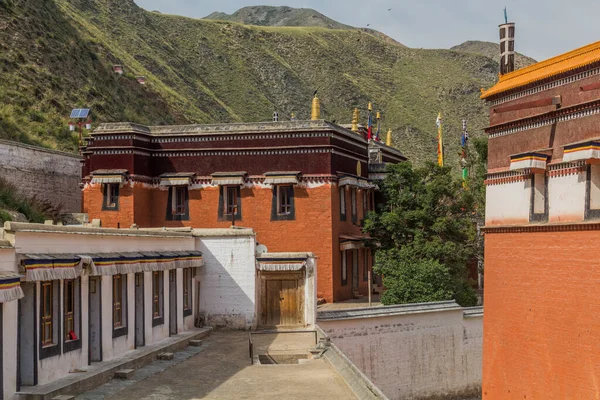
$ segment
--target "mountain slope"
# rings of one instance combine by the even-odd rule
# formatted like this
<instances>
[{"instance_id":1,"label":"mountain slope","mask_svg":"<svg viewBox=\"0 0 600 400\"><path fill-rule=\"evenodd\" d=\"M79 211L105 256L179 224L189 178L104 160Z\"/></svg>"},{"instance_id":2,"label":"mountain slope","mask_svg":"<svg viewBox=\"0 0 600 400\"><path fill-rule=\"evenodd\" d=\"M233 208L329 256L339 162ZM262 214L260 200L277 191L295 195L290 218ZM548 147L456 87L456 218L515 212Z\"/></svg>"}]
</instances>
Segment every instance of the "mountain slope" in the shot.
<instances>
[{"instance_id":1,"label":"mountain slope","mask_svg":"<svg viewBox=\"0 0 600 400\"><path fill-rule=\"evenodd\" d=\"M492 59L499 63L500 61L499 45L495 43L480 41L467 41L459 45L452 47L451 50L464 52L482 55ZM515 68L518 69L528 66L537 62L537 61L520 53L516 52L515 55Z\"/></svg>"},{"instance_id":2,"label":"mountain slope","mask_svg":"<svg viewBox=\"0 0 600 400\"><path fill-rule=\"evenodd\" d=\"M350 29L353 27L342 24L312 9L294 8L283 6L279 7L269 6L251 6L242 8L232 14L228 14L220 12L215 12L205 17L205 19L216 20L222 20L236 22L248 25L267 26L302 26L319 27L333 29Z\"/></svg>"},{"instance_id":3,"label":"mountain slope","mask_svg":"<svg viewBox=\"0 0 600 400\"><path fill-rule=\"evenodd\" d=\"M94 123L126 120L148 124L236 122L268 121L276 109L282 119L294 112L298 119L309 119L312 93L318 87L323 118L349 124L353 107L361 107L361 124L366 122L366 105L371 100L383 114L382 128L394 131L394 144L414 161L435 160L435 120L439 110L444 115L448 165L457 165L461 120L468 119L471 135L476 137L487 123L487 114L479 97L479 87L490 87L497 77L498 63L488 57L459 51L410 49L365 31L308 27L258 27L223 21L200 20L149 12L138 7L130 0L55 0L51 1L21 0L18 7L13 3L0 3L0 70L4 79L0 79L0 137L45 144L51 147L75 150L75 140L66 127L70 108L86 105L92 107ZM124 64L126 73L120 77L110 71L113 64ZM145 75L147 84L143 87L136 82L135 75Z\"/></svg>"}]
</instances>

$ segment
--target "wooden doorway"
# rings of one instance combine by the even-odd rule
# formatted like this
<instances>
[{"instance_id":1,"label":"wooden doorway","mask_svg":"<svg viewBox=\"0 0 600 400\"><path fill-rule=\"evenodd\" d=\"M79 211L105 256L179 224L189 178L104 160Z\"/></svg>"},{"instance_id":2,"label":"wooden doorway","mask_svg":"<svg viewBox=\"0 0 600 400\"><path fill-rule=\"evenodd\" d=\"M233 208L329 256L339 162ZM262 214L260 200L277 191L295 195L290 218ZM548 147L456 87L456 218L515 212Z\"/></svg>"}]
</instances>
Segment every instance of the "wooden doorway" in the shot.
<instances>
[{"instance_id":1,"label":"wooden doorway","mask_svg":"<svg viewBox=\"0 0 600 400\"><path fill-rule=\"evenodd\" d=\"M144 290L144 272L140 272L135 274L135 348L137 348L145 346L145 313Z\"/></svg>"},{"instance_id":2,"label":"wooden doorway","mask_svg":"<svg viewBox=\"0 0 600 400\"><path fill-rule=\"evenodd\" d=\"M261 281L262 285L261 290L261 325L265 327L293 327L304 326L304 296L303 273L263 273Z\"/></svg>"}]
</instances>

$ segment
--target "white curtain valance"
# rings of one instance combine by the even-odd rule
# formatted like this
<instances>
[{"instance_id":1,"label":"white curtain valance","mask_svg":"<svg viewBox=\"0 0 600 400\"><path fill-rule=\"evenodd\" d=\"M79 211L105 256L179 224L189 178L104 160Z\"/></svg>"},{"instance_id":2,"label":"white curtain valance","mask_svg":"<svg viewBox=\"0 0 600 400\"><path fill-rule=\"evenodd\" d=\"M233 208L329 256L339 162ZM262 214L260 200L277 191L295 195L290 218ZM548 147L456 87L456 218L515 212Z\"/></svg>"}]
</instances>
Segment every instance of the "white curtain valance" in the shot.
<instances>
[{"instance_id":1,"label":"white curtain valance","mask_svg":"<svg viewBox=\"0 0 600 400\"><path fill-rule=\"evenodd\" d=\"M114 176L96 176L92 177L91 183L96 184L100 184L117 183L121 184L125 182L125 177L122 175L116 175Z\"/></svg>"},{"instance_id":2,"label":"white curtain valance","mask_svg":"<svg viewBox=\"0 0 600 400\"><path fill-rule=\"evenodd\" d=\"M259 270L264 271L276 272L289 271L300 271L306 266L306 262L298 262L294 263L284 262L280 263L274 262L259 262L257 265Z\"/></svg>"},{"instance_id":3,"label":"white curtain valance","mask_svg":"<svg viewBox=\"0 0 600 400\"><path fill-rule=\"evenodd\" d=\"M189 177L166 177L160 179L160 185L165 186L187 186L191 185L191 178Z\"/></svg>"},{"instance_id":4,"label":"white curtain valance","mask_svg":"<svg viewBox=\"0 0 600 400\"><path fill-rule=\"evenodd\" d=\"M14 272L6 271L0 271L0 303L5 303L23 298L24 294L22 289L20 285L20 276Z\"/></svg>"}]
</instances>

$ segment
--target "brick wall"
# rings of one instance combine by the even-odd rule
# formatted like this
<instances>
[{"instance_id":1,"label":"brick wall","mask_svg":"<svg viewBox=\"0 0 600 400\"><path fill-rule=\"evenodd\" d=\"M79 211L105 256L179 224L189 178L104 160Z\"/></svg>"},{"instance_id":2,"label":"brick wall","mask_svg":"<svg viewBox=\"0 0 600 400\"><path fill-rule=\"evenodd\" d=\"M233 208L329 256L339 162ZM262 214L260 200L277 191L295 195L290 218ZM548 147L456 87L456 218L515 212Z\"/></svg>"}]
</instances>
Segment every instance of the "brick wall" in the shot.
<instances>
[{"instance_id":1,"label":"brick wall","mask_svg":"<svg viewBox=\"0 0 600 400\"><path fill-rule=\"evenodd\" d=\"M62 206L62 212L81 212L81 195L79 185L81 178L81 165L79 156L4 140L0 140L0 175L18 187L19 191L28 196L46 200L57 206Z\"/></svg>"},{"instance_id":2,"label":"brick wall","mask_svg":"<svg viewBox=\"0 0 600 400\"><path fill-rule=\"evenodd\" d=\"M597 378L600 374L600 345L597 339L600 334L600 300L597 289L600 278L600 262L594 251L600 237L600 232L591 230L515 233L486 233L485 254L485 295L486 314L484 325L483 399L595 399L598 394Z\"/></svg>"},{"instance_id":3,"label":"brick wall","mask_svg":"<svg viewBox=\"0 0 600 400\"><path fill-rule=\"evenodd\" d=\"M318 312L317 324L331 339L334 344L390 399L464 398L479 395L481 387L482 347L482 308L462 309L453 301L445 302L400 305L350 311L346 310Z\"/></svg>"}]
</instances>

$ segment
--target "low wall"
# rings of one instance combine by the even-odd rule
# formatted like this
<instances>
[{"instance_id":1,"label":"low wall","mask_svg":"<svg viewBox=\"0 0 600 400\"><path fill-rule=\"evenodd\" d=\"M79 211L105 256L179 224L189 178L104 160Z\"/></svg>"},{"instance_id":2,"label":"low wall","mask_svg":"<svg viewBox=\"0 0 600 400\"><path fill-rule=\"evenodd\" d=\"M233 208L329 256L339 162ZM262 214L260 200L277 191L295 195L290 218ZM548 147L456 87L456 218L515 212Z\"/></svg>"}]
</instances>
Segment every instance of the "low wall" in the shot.
<instances>
[{"instance_id":1,"label":"low wall","mask_svg":"<svg viewBox=\"0 0 600 400\"><path fill-rule=\"evenodd\" d=\"M0 139L0 176L17 186L20 192L30 197L34 196L48 201L55 206L61 206L63 212L77 213L81 211L81 190L79 186L81 179L81 158L76 155Z\"/></svg>"},{"instance_id":2,"label":"low wall","mask_svg":"<svg viewBox=\"0 0 600 400\"><path fill-rule=\"evenodd\" d=\"M483 315L483 307L464 309L453 301L441 302L319 312L317 318L318 325L337 347L390 399L433 399L456 398L479 395L481 391Z\"/></svg>"}]
</instances>

